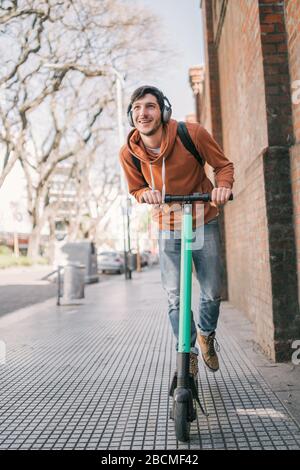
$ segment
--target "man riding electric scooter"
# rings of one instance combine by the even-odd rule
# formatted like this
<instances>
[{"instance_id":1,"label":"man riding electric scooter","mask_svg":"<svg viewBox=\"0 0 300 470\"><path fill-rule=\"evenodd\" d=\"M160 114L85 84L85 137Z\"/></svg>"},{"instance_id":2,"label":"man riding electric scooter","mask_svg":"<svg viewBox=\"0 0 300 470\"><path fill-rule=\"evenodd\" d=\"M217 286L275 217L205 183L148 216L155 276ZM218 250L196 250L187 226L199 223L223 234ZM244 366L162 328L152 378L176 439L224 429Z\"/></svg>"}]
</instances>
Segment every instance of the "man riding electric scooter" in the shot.
<instances>
[{"instance_id":1,"label":"man riding electric scooter","mask_svg":"<svg viewBox=\"0 0 300 470\"><path fill-rule=\"evenodd\" d=\"M127 142L120 151L120 161L126 177L130 194L134 196L139 203L153 204L153 218L159 225L159 253L162 284L168 295L168 312L173 332L177 340L176 349L178 348L179 314L180 300L181 212L176 206L164 204L166 194L171 195L199 193L209 193L211 201L192 202L192 221L195 237L197 242L197 231L201 232L202 242L192 249L192 257L197 278L200 284L200 298L197 319L198 333L192 315L191 320L190 373L195 376L198 370L196 339L200 348L204 363L210 371L215 372L220 368L215 346L215 337L220 308L222 270L218 218L218 205L223 205L230 199L233 182L233 164L225 156L222 150L213 138L199 123L179 123L171 118L172 110L170 102L158 88L144 85L133 92L127 114L130 125L134 128L128 136ZM216 188L205 173L205 163L211 166L214 172Z\"/></svg>"}]
</instances>

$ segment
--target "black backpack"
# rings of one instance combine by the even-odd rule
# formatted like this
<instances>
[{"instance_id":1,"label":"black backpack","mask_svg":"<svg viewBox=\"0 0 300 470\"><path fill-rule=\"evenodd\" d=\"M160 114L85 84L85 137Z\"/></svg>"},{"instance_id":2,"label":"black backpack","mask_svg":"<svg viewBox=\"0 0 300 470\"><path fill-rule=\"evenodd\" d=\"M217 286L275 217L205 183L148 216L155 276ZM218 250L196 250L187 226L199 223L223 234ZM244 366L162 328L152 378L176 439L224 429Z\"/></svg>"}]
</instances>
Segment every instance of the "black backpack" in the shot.
<instances>
[{"instance_id":1,"label":"black backpack","mask_svg":"<svg viewBox=\"0 0 300 470\"><path fill-rule=\"evenodd\" d=\"M189 134L186 126L184 122L178 122L177 133L181 141L186 149L195 157L199 164L203 167L205 163L204 159L201 156L195 146ZM142 175L143 176L141 169L141 163L140 161L137 157L133 156L132 157L133 162L138 170Z\"/></svg>"}]
</instances>

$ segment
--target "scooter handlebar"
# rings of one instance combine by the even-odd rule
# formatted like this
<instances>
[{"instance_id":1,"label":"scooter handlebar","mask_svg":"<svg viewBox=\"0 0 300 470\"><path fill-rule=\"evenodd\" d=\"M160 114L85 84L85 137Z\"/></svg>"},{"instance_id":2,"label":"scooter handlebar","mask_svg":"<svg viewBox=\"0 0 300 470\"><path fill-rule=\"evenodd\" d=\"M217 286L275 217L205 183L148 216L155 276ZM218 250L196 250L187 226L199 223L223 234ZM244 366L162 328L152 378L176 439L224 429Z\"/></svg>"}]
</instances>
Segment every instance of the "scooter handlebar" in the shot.
<instances>
[{"instance_id":1,"label":"scooter handlebar","mask_svg":"<svg viewBox=\"0 0 300 470\"><path fill-rule=\"evenodd\" d=\"M194 194L186 195L172 195L166 194L164 200L165 203L176 202L187 203L191 203L196 201L209 202L211 201L211 194L209 193L192 193ZM229 198L229 200L233 200L233 194L231 194Z\"/></svg>"}]
</instances>

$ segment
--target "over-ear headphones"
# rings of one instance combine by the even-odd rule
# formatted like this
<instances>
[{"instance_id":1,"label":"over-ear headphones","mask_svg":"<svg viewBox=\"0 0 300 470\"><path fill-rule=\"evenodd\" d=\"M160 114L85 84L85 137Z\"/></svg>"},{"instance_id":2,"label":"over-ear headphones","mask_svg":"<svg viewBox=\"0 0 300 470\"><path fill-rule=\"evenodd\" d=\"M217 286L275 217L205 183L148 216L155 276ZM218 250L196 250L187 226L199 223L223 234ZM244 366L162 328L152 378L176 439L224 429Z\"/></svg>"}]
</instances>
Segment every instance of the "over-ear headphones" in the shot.
<instances>
[{"instance_id":1,"label":"over-ear headphones","mask_svg":"<svg viewBox=\"0 0 300 470\"><path fill-rule=\"evenodd\" d=\"M145 89L143 94L141 97L148 93L154 95L157 99L160 106L161 112L162 123L168 123L171 117L172 113L172 105L168 99L158 88L154 87L140 87ZM127 115L128 121L131 127L135 127L133 120L132 113L132 106L134 102L139 98L134 98L129 105L127 111ZM132 96L134 97L139 89L134 92Z\"/></svg>"}]
</instances>

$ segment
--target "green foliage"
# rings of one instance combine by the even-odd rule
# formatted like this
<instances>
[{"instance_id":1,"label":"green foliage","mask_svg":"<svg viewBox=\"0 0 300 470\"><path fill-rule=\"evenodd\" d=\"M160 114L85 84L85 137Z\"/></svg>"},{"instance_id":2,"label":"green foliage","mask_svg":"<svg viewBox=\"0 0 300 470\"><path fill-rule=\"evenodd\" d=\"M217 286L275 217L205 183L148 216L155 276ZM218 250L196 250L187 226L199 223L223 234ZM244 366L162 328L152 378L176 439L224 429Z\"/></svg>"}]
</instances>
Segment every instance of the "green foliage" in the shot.
<instances>
[{"instance_id":1,"label":"green foliage","mask_svg":"<svg viewBox=\"0 0 300 470\"><path fill-rule=\"evenodd\" d=\"M34 260L26 256L22 256L16 257L12 254L1 254L0 252L0 269L3 269L11 267L24 266L31 266L35 264L48 264L48 260L45 258L40 257L36 260Z\"/></svg>"},{"instance_id":2,"label":"green foliage","mask_svg":"<svg viewBox=\"0 0 300 470\"><path fill-rule=\"evenodd\" d=\"M4 245L0 245L0 256L3 255L10 255L12 254L12 250L8 247Z\"/></svg>"}]
</instances>

